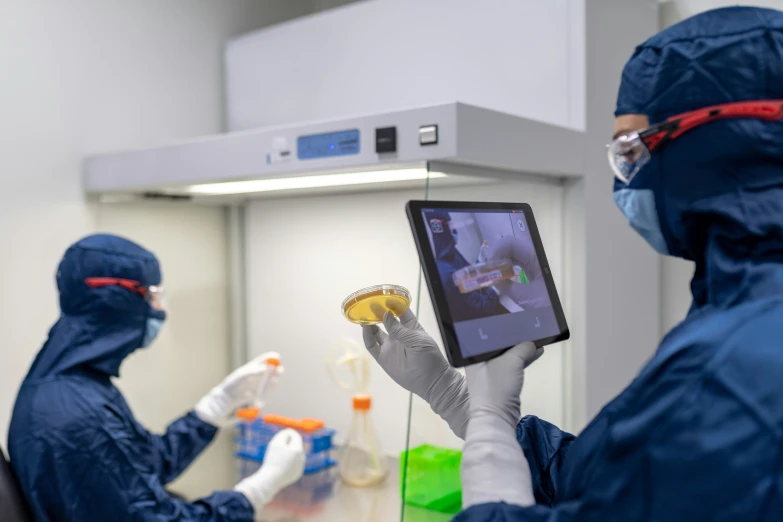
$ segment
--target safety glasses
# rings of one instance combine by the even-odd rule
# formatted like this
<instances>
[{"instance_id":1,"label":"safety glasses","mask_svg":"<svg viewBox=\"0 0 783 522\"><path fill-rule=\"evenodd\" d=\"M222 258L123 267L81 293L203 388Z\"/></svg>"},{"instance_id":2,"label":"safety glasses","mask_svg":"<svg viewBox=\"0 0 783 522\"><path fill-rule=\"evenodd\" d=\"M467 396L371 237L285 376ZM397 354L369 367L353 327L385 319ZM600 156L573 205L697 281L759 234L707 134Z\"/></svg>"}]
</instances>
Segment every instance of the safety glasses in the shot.
<instances>
[{"instance_id":1,"label":"safety glasses","mask_svg":"<svg viewBox=\"0 0 783 522\"><path fill-rule=\"evenodd\" d=\"M627 185L657 151L664 145L698 126L714 121L732 118L753 118L768 121L777 121L783 119L783 100L764 100L761 101L742 102L713 106L693 111L672 117L661 123L640 131L620 136L607 146L609 163L616 177Z\"/></svg>"},{"instance_id":2,"label":"safety glasses","mask_svg":"<svg viewBox=\"0 0 783 522\"><path fill-rule=\"evenodd\" d=\"M165 310L165 293L162 285L142 286L139 282L127 279L103 277L85 278L86 285L91 288L98 288L110 286L119 286L143 297L152 308L160 311Z\"/></svg>"}]
</instances>

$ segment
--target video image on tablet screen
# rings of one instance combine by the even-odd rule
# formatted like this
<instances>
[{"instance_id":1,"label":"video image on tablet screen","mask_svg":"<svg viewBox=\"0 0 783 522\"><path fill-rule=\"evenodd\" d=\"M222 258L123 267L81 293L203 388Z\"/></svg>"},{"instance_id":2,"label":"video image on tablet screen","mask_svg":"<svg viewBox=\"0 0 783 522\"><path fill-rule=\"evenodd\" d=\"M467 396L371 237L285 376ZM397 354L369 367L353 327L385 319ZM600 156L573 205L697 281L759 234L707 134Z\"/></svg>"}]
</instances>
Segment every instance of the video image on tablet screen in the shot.
<instances>
[{"instance_id":1,"label":"video image on tablet screen","mask_svg":"<svg viewBox=\"0 0 783 522\"><path fill-rule=\"evenodd\" d=\"M559 328L524 212L492 211L468 212L444 209L424 209L423 215L449 311L463 356L467 358L508 347L521 342L541 339L557 335Z\"/></svg>"}]
</instances>

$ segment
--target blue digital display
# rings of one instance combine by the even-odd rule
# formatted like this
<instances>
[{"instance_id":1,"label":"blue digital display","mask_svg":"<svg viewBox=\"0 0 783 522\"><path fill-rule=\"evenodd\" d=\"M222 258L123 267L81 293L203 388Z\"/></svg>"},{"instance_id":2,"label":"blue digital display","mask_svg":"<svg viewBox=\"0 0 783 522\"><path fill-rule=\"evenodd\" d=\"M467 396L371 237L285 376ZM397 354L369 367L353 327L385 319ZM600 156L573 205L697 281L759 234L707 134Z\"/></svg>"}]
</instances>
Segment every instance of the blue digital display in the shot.
<instances>
[{"instance_id":1,"label":"blue digital display","mask_svg":"<svg viewBox=\"0 0 783 522\"><path fill-rule=\"evenodd\" d=\"M340 131L314 135L302 136L297 139L297 155L299 160L305 160L353 155L359 154L360 150L360 132L357 128L352 130Z\"/></svg>"}]
</instances>

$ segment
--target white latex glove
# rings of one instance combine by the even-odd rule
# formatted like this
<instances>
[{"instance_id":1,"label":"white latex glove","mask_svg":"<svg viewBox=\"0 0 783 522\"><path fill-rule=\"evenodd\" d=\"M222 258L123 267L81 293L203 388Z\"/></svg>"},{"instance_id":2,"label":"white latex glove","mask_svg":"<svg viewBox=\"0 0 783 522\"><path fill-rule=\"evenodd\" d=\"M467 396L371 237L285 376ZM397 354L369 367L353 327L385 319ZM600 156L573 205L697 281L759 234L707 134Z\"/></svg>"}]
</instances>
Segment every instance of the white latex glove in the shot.
<instances>
[{"instance_id":1,"label":"white latex glove","mask_svg":"<svg viewBox=\"0 0 783 522\"><path fill-rule=\"evenodd\" d=\"M518 237L512 236L507 236L499 239L491 244L487 258L492 261L504 259L510 259L521 266L530 281L538 280L542 276L540 267L536 253L532 241L528 241Z\"/></svg>"},{"instance_id":2,"label":"white latex glove","mask_svg":"<svg viewBox=\"0 0 783 522\"><path fill-rule=\"evenodd\" d=\"M222 382L207 393L197 404L194 409L197 416L202 420L214 426L219 427L225 422L229 420L229 417L237 408L251 404L257 396L263 375L267 368L266 361L271 358L275 358L279 360L280 356L277 352L267 352L249 362L237 369L225 378ZM278 376L284 369L280 365L277 369Z\"/></svg>"},{"instance_id":3,"label":"white latex glove","mask_svg":"<svg viewBox=\"0 0 783 522\"><path fill-rule=\"evenodd\" d=\"M551 303L548 297L548 291L546 287L546 282L542 277L527 284L522 284L518 282L513 282L509 280L501 281L496 284L498 291L502 294L507 296L524 309L528 310L551 307Z\"/></svg>"},{"instance_id":4,"label":"white latex glove","mask_svg":"<svg viewBox=\"0 0 783 522\"><path fill-rule=\"evenodd\" d=\"M243 494L249 501L254 508L256 520L260 520L261 510L281 491L301 479L304 473L306 459L302 436L293 429L285 429L276 434L269 443L264 456L264 461L260 469L252 475L244 479L235 486L234 490Z\"/></svg>"},{"instance_id":5,"label":"white latex glove","mask_svg":"<svg viewBox=\"0 0 783 522\"><path fill-rule=\"evenodd\" d=\"M499 291L527 310L538 308L545 308L551 306L546 286L532 241L513 236L506 236L492 243L488 253L488 259L492 261L506 259L510 259L524 270L530 282L525 284L508 280L501 281L496 284Z\"/></svg>"},{"instance_id":6,"label":"white latex glove","mask_svg":"<svg viewBox=\"0 0 783 522\"><path fill-rule=\"evenodd\" d=\"M535 504L530 468L516 438L516 427L520 418L520 397L524 381L524 370L542 355L543 348L537 349L533 343L524 343L513 348L501 356L485 363L480 363L466 368L466 378L470 396L470 416L462 462L463 508L493 502L502 502L522 506Z\"/></svg>"},{"instance_id":7,"label":"white latex glove","mask_svg":"<svg viewBox=\"0 0 783 522\"><path fill-rule=\"evenodd\" d=\"M390 312L385 315L384 322L388 335L376 326L363 326L364 342L369 352L392 379L405 389L419 396L429 404L433 411L446 421L457 436L464 440L467 426L469 394L463 376L447 362L433 338L424 331L411 310L402 314L399 322Z\"/></svg>"}]
</instances>

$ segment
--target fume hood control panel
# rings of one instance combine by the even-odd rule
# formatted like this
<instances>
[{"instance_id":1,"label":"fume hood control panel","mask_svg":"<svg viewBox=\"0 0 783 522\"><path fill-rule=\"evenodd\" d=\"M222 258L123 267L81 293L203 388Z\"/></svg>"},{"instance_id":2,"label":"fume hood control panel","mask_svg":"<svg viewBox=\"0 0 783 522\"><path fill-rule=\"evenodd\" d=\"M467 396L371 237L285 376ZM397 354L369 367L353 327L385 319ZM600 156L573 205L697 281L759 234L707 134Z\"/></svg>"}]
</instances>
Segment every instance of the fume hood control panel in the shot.
<instances>
[{"instance_id":1,"label":"fume hood control panel","mask_svg":"<svg viewBox=\"0 0 783 522\"><path fill-rule=\"evenodd\" d=\"M268 163L272 163L275 159L284 160L294 157L300 160L308 160L357 155L361 152L361 129L356 128L309 135L298 136L296 140L296 151L287 150L284 145L277 145L288 143L284 138L278 138L277 144L273 144L273 150L268 156ZM389 154L398 152L397 126L392 126L374 128L374 150L376 154ZM418 126L418 137L420 146L434 145L438 143L438 125L431 124Z\"/></svg>"},{"instance_id":2,"label":"fume hood control panel","mask_svg":"<svg viewBox=\"0 0 783 522\"><path fill-rule=\"evenodd\" d=\"M293 140L285 135L276 136L271 141L271 150L266 152L266 165L289 162L295 160L306 162L312 160L324 160L375 153L378 160L395 159L404 139L406 148L438 145L438 124L403 125L398 129L397 124L376 127L366 126L295 136Z\"/></svg>"},{"instance_id":3,"label":"fume hood control panel","mask_svg":"<svg viewBox=\"0 0 783 522\"><path fill-rule=\"evenodd\" d=\"M160 147L97 155L87 158L84 164L83 180L85 191L92 194L121 194L208 195L256 191L278 191L307 183L311 186L355 182L353 177L335 179L335 175L362 173L372 171L379 179L383 174L396 179L402 175L388 172L408 169L408 176L421 175L421 166L428 162L443 162L519 172L533 172L561 177L580 174L582 167L580 155L557 154L565 143L570 151L581 147L582 133L456 102L424 107L336 120L248 130L198 138Z\"/></svg>"},{"instance_id":4,"label":"fume hood control panel","mask_svg":"<svg viewBox=\"0 0 783 522\"><path fill-rule=\"evenodd\" d=\"M301 160L306 160L344 156L359 154L361 145L360 140L360 129L350 129L341 131L302 136L297 137L297 158Z\"/></svg>"}]
</instances>

